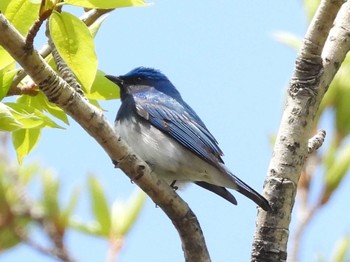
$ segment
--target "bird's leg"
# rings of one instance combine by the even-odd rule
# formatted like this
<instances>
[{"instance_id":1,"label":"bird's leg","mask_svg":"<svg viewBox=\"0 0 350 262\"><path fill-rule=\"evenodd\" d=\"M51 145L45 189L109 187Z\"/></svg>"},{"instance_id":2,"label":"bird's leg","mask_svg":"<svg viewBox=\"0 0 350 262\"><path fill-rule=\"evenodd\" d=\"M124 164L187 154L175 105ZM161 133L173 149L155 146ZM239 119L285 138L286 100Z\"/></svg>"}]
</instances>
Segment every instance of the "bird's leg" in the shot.
<instances>
[{"instance_id":1,"label":"bird's leg","mask_svg":"<svg viewBox=\"0 0 350 262\"><path fill-rule=\"evenodd\" d=\"M170 185L170 186L174 191L178 190L178 186L175 185L177 181L175 179Z\"/></svg>"},{"instance_id":2,"label":"bird's leg","mask_svg":"<svg viewBox=\"0 0 350 262\"><path fill-rule=\"evenodd\" d=\"M117 160L113 160L112 158L112 163L114 164L114 168L118 168L118 166L119 162Z\"/></svg>"}]
</instances>

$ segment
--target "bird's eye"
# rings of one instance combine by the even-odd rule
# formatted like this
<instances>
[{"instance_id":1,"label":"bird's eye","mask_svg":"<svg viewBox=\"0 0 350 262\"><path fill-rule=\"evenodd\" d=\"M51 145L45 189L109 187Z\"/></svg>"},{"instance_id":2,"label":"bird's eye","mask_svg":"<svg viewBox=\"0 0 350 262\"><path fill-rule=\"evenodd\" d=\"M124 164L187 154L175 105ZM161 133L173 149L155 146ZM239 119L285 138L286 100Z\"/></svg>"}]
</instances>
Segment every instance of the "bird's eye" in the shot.
<instances>
[{"instance_id":1,"label":"bird's eye","mask_svg":"<svg viewBox=\"0 0 350 262\"><path fill-rule=\"evenodd\" d=\"M138 77L136 78L135 79L136 84L137 83L141 83L142 81L142 77Z\"/></svg>"}]
</instances>

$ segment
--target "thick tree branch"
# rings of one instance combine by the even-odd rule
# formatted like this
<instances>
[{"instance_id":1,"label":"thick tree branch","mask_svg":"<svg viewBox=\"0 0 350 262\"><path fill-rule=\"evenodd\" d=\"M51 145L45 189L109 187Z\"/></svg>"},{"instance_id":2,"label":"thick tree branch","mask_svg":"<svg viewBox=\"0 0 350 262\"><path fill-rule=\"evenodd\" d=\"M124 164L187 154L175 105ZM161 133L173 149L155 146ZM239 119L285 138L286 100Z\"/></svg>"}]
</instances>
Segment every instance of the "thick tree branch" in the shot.
<instances>
[{"instance_id":1,"label":"thick tree branch","mask_svg":"<svg viewBox=\"0 0 350 262\"><path fill-rule=\"evenodd\" d=\"M146 192L159 207L161 207L171 220L177 229L181 238L186 261L192 261L196 262L205 261L210 261L204 238L199 224L196 217L185 202L167 185L161 180L152 175L150 169L147 164L134 154L116 134L112 126L106 119L101 111L87 102L50 68L40 55L34 50L28 53L24 48L25 44L24 39L2 14L0 14L0 43L14 58L39 87L48 98L52 102L56 104L75 120L97 141L110 157L129 177L132 180Z\"/></svg>"},{"instance_id":2,"label":"thick tree branch","mask_svg":"<svg viewBox=\"0 0 350 262\"><path fill-rule=\"evenodd\" d=\"M265 184L265 194L272 204L273 212L258 212L257 226L252 249L252 261L285 261L287 257L287 244L289 233L289 226L298 183L303 166L308 155L308 141L310 137L314 119L320 103L334 76L350 48L349 29L350 16L349 2L323 0L320 5L310 25L303 42L301 50L297 58L295 70L288 89L287 100L277 137ZM330 33L334 20L338 14L337 22Z\"/></svg>"}]
</instances>

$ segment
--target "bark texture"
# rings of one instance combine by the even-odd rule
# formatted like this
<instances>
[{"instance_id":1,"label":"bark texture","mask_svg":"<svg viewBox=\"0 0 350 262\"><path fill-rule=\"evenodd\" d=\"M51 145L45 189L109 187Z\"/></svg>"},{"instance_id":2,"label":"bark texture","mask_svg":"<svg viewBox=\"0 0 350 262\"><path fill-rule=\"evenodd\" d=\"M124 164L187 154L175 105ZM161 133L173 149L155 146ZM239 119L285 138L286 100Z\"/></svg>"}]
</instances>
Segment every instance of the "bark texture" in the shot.
<instances>
[{"instance_id":1,"label":"bark texture","mask_svg":"<svg viewBox=\"0 0 350 262\"><path fill-rule=\"evenodd\" d=\"M298 182L303 166L308 155L308 141L312 134L313 121L321 101L344 58L350 47L349 31L350 11L348 2L323 0L320 5L310 25L303 41L302 47L297 58L294 72L287 91L287 99L272 155L264 188L265 194L272 205L273 212L259 212L252 250L251 261L287 261L287 247L292 209L294 204ZM336 17L337 17L335 24L332 30L333 24Z\"/></svg>"}]
</instances>

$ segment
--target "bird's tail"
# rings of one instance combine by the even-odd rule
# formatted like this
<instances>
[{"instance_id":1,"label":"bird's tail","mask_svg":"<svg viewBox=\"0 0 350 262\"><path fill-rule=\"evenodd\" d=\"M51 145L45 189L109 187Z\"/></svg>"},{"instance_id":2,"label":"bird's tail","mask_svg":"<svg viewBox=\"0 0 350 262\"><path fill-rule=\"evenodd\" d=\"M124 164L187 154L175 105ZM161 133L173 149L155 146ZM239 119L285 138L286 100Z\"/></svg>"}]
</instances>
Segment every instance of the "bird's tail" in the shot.
<instances>
[{"instance_id":1,"label":"bird's tail","mask_svg":"<svg viewBox=\"0 0 350 262\"><path fill-rule=\"evenodd\" d=\"M271 209L271 207L269 203L263 196L258 193L253 189L237 177L230 173L232 177L235 181L236 186L237 186L236 190L253 201L263 209L266 211L270 211Z\"/></svg>"}]
</instances>

